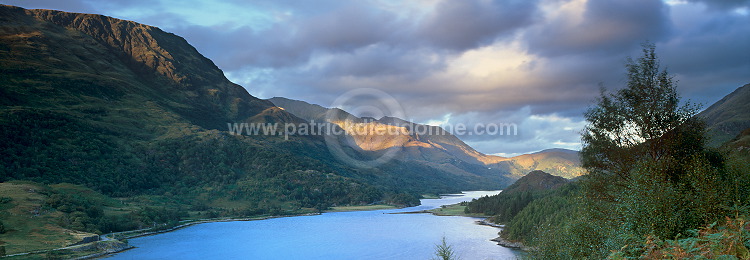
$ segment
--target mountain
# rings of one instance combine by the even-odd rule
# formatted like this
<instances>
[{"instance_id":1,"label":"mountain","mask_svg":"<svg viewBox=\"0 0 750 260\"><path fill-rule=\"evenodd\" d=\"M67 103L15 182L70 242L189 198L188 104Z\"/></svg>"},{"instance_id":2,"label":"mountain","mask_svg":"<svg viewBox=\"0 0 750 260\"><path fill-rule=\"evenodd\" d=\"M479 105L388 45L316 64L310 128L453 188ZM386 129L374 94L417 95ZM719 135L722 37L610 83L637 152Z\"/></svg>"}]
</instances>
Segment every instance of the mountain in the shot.
<instances>
[{"instance_id":1,"label":"mountain","mask_svg":"<svg viewBox=\"0 0 750 260\"><path fill-rule=\"evenodd\" d=\"M369 126L375 129L379 127L386 128L392 127L404 129L406 131L393 131L394 134L387 134L386 138L378 139L371 135L351 135L360 149L367 150L381 150L396 147L404 148L401 159L412 160L439 161L457 159L475 164L483 164L481 160L502 160L502 157L485 155L478 152L453 135L439 127L417 124L398 118L386 116L382 118L369 120L357 117L347 112L337 108L330 109L317 105L301 101L278 97L274 97L268 100L274 104L299 117L309 121L332 123L344 129Z\"/></svg>"},{"instance_id":2,"label":"mountain","mask_svg":"<svg viewBox=\"0 0 750 260\"><path fill-rule=\"evenodd\" d=\"M708 135L712 138L709 143L710 146L717 147L725 143L738 135L744 130L750 127L750 83L737 89L712 105L697 115L705 120L707 124Z\"/></svg>"},{"instance_id":3,"label":"mountain","mask_svg":"<svg viewBox=\"0 0 750 260\"><path fill-rule=\"evenodd\" d=\"M47 236L28 237L39 226L55 236L73 230L97 234L178 222L182 219L293 214L320 211L332 206L384 203L407 206L416 204L420 195L504 187L512 180L478 165L449 161L391 160L372 168L360 168L341 162L329 150L323 137L312 135L234 134L229 131L234 123L301 124L307 121L269 102L252 96L243 87L229 81L214 63L203 56L184 39L155 27L99 15L36 10L0 5L0 183L0 194L16 194L3 200L0 215L42 208L32 214L35 218L8 222L3 226L19 240L49 248ZM367 147L353 151L355 157L365 159L380 151ZM7 248L10 254L30 248L14 245ZM33 203L16 203L30 196L38 200ZM28 187L29 194L17 194L19 187ZM90 199L82 194L82 190L95 195Z\"/></svg>"},{"instance_id":4,"label":"mountain","mask_svg":"<svg viewBox=\"0 0 750 260\"><path fill-rule=\"evenodd\" d=\"M270 136L234 136L223 131L229 122L244 122L263 119L292 120L297 117L280 110L269 102L253 97L242 87L227 80L218 68L180 37L149 26L99 15L69 13L47 10L30 10L4 5L0 7L0 156L0 181L24 180L47 184L66 182L80 184L112 197L157 196L171 203L170 208L198 207L204 214L208 210L221 214L291 212L306 208L324 208L330 205L370 203L382 200L390 193L406 192L383 183L365 183L364 173L336 164L316 140L298 138L288 142ZM426 189L437 188L427 181Z\"/></svg>"},{"instance_id":5,"label":"mountain","mask_svg":"<svg viewBox=\"0 0 750 260\"><path fill-rule=\"evenodd\" d=\"M48 10L31 10L3 5L0 9L0 161L0 180L28 180L48 184L66 182L83 185L109 196L169 195L193 206L228 212L232 210L291 211L302 208L324 208L331 205L364 204L389 200L390 195L409 194L412 204L420 194L477 189L497 189L510 181L503 176L474 171L472 166L431 165L409 161L390 161L376 168L356 168L339 161L329 151L322 137L298 135L284 137L276 135L250 134L237 135L226 131L235 123L265 123L298 124L306 121L268 102L252 96L243 87L229 81L214 63L203 56L184 39L155 27L100 15L71 13Z\"/></svg>"},{"instance_id":6,"label":"mountain","mask_svg":"<svg viewBox=\"0 0 750 260\"><path fill-rule=\"evenodd\" d=\"M579 153L576 151L565 149L555 148L541 151L534 153L521 155L509 158L508 160L488 165L494 167L506 168L509 172L515 176L522 176L532 171L540 170L556 176L559 176L571 179L585 174L585 170L581 167Z\"/></svg>"},{"instance_id":7,"label":"mountain","mask_svg":"<svg viewBox=\"0 0 750 260\"><path fill-rule=\"evenodd\" d=\"M542 191L554 189L558 188L570 181L562 177L553 175L539 170L534 171L530 172L516 181L516 182L505 189L503 191L504 194L508 194L520 192L538 191Z\"/></svg>"},{"instance_id":8,"label":"mountain","mask_svg":"<svg viewBox=\"0 0 750 260\"><path fill-rule=\"evenodd\" d=\"M458 138L439 127L417 124L393 117L383 117L379 119L357 117L343 110L336 108L331 109L301 101L278 97L268 99L276 105L293 114L310 122L323 123L347 133L344 137L338 136L338 142L344 144L353 151L376 158L391 150L396 152L393 159L409 164L418 165L439 172L448 172L461 176L477 176L497 181L510 182L507 176L507 172L500 172L486 167L478 158L490 157L476 151Z\"/></svg>"},{"instance_id":9,"label":"mountain","mask_svg":"<svg viewBox=\"0 0 750 260\"><path fill-rule=\"evenodd\" d=\"M48 10L26 10L5 5L2 9L3 40L0 51L2 56L4 74L34 79L27 82L19 82L17 78L4 78L1 105L26 105L31 106L52 101L53 105L63 102L79 111L102 105L79 96L107 101L116 110L120 100L127 99L143 98L141 105L146 106L158 101L155 105L168 110L193 124L209 129L222 129L227 122L245 119L273 106L270 102L258 99L250 95L240 86L228 81L214 63L201 55L181 37L163 31L158 28L99 15L66 13ZM31 92L21 86L41 88L45 80L59 80L56 86L40 92Z\"/></svg>"},{"instance_id":10,"label":"mountain","mask_svg":"<svg viewBox=\"0 0 750 260\"><path fill-rule=\"evenodd\" d=\"M508 158L480 153L453 135L439 127L417 124L401 119L387 116L379 119L366 120L355 116L338 108L329 109L322 106L301 101L279 97L275 97L268 100L274 104L303 119L313 122L333 124L342 129L356 129L367 128L376 129L403 128L404 131L395 131L388 135L351 135L353 148L369 151L375 151L396 148L400 149L399 159L407 161L418 161L434 166L443 166L450 165L455 170L456 166L460 168L470 165L475 166L471 169L498 175L506 175L512 178L516 179L534 170L541 170L549 172L555 175L572 178L582 175L584 171L580 166L580 160L576 151L561 149L551 149L529 154Z\"/></svg>"}]
</instances>

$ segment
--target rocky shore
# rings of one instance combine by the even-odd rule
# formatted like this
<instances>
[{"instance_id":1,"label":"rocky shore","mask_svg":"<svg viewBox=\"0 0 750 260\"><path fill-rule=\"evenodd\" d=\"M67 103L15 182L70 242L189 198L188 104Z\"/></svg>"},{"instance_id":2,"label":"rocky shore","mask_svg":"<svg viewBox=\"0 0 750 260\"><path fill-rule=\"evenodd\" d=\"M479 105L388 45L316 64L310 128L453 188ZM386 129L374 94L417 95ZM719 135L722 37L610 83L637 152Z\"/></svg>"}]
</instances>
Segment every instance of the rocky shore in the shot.
<instances>
[{"instance_id":1,"label":"rocky shore","mask_svg":"<svg viewBox=\"0 0 750 260\"><path fill-rule=\"evenodd\" d=\"M123 251L134 248L133 246L129 245L125 242L123 242L116 240L110 240L106 241L101 241L84 246L77 250L72 250L72 251L95 250L99 252L81 257L75 258L76 259L92 259Z\"/></svg>"},{"instance_id":2,"label":"rocky shore","mask_svg":"<svg viewBox=\"0 0 750 260\"><path fill-rule=\"evenodd\" d=\"M509 241L505 239L500 236L497 236L499 237L489 240L495 242L496 242L501 246L509 248L523 250L523 251L527 251L530 249L522 243L521 242L517 242Z\"/></svg>"},{"instance_id":3,"label":"rocky shore","mask_svg":"<svg viewBox=\"0 0 750 260\"><path fill-rule=\"evenodd\" d=\"M496 242L501 246L509 248L522 250L527 251L530 249L522 243L518 242L510 241L505 239L500 236L497 236L499 237L489 240L495 242ZM498 228L504 228L504 225L494 223L490 222L485 219L481 220L475 221L476 224L490 226Z\"/></svg>"},{"instance_id":4,"label":"rocky shore","mask_svg":"<svg viewBox=\"0 0 750 260\"><path fill-rule=\"evenodd\" d=\"M490 226L498 228L504 228L504 225L494 223L490 222L485 219L482 220L475 221L475 223L479 225L483 225Z\"/></svg>"}]
</instances>

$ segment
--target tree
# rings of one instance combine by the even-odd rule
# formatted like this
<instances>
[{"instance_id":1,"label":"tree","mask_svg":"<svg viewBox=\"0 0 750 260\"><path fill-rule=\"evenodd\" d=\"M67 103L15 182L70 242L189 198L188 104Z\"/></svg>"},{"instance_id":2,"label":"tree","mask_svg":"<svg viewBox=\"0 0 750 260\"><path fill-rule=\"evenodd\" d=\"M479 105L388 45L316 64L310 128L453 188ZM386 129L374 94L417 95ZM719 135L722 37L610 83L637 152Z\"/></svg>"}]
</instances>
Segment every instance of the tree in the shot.
<instances>
[{"instance_id":1,"label":"tree","mask_svg":"<svg viewBox=\"0 0 750 260\"><path fill-rule=\"evenodd\" d=\"M629 57L626 65L628 82L625 87L613 94L607 94L603 87L596 105L588 110L584 115L588 123L582 134L583 148L581 152L583 166L592 174L614 176L621 179L628 179L633 165L640 160L658 160L668 155L674 147L666 142L680 141L675 138L663 138L668 134L678 131L692 132L702 136L702 125L693 119L698 110L698 106L689 103L682 105L672 76L665 70L660 70L660 65L655 52L655 46L651 44L643 44L643 56L635 60ZM693 148L702 146L703 138L698 138L693 144Z\"/></svg>"},{"instance_id":2,"label":"tree","mask_svg":"<svg viewBox=\"0 0 750 260\"><path fill-rule=\"evenodd\" d=\"M443 260L457 260L459 259L456 254L452 246L447 243L445 237L443 237L440 244L435 245L435 256L438 258L434 258L432 259Z\"/></svg>"},{"instance_id":3,"label":"tree","mask_svg":"<svg viewBox=\"0 0 750 260\"><path fill-rule=\"evenodd\" d=\"M730 198L738 198L740 194L731 194L725 187L732 182L724 167L724 160L721 155L704 147L705 124L694 117L699 107L690 103L681 104L673 77L661 68L653 44L643 44L643 57L634 60L629 58L626 64L627 84L612 94L603 89L595 105L584 114L588 123L582 134L583 148L581 152L582 165L590 172L581 181L583 195L579 202L580 216L573 217L564 225L546 233L567 238L564 244L546 247L553 251L558 250L566 252L546 252L542 255L566 255L578 258L604 258L611 252L642 241L649 236L671 240L680 234L719 219L725 213L723 208L732 203Z\"/></svg>"}]
</instances>

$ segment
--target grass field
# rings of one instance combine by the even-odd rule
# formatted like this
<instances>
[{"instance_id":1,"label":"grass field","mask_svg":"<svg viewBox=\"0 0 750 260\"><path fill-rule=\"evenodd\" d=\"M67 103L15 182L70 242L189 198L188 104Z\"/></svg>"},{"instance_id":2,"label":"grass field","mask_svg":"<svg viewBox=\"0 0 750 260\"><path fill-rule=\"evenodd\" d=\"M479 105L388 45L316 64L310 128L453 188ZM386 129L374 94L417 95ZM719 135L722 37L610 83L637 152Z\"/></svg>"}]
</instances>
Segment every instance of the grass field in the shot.
<instances>
[{"instance_id":1,"label":"grass field","mask_svg":"<svg viewBox=\"0 0 750 260\"><path fill-rule=\"evenodd\" d=\"M79 185L68 184L64 183L60 184L47 185L26 181L12 181L0 183L0 221L5 232L0 234L0 247L4 248L6 255L65 247L81 241L83 238L98 235L94 233L66 228L83 216L79 209L68 209L74 213L66 213L50 205L56 197L74 196L81 201L85 201L88 207L97 207L101 209L101 214L108 216L127 215L141 209L147 202L132 202L136 199L115 199ZM89 253L96 250L84 250L75 253L69 250L51 252L52 256L63 254L67 257L71 257L85 251ZM46 253L23 256L21 259L40 257L46 257ZM148 200L149 205L160 205L152 200Z\"/></svg>"},{"instance_id":2,"label":"grass field","mask_svg":"<svg viewBox=\"0 0 750 260\"><path fill-rule=\"evenodd\" d=\"M79 241L82 237L89 236L94 234L70 230L60 227L57 223L62 216L61 212L47 210L43 207L47 196L43 194L47 187L29 183L17 182L0 183L0 195L6 202L0 205L0 220L5 228L6 232L0 235L0 246L5 247L6 254L56 248L68 245Z\"/></svg>"},{"instance_id":3,"label":"grass field","mask_svg":"<svg viewBox=\"0 0 750 260\"><path fill-rule=\"evenodd\" d=\"M466 206L459 203L457 204L445 205L439 208L433 209L427 211L436 215L443 216L459 216L480 217L490 217L485 215L473 213L472 214L468 214L464 212Z\"/></svg>"}]
</instances>

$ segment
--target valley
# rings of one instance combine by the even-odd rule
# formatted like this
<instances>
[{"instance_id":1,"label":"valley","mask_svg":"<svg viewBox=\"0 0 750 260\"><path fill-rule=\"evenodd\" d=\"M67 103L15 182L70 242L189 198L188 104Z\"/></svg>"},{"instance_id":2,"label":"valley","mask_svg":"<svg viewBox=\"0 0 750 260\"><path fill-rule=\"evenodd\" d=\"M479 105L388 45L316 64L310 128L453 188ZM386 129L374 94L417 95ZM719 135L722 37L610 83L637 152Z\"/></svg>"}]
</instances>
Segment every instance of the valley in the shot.
<instances>
[{"instance_id":1,"label":"valley","mask_svg":"<svg viewBox=\"0 0 750 260\"><path fill-rule=\"evenodd\" d=\"M11 194L17 185L30 185L32 190L44 191L32 204L18 203L28 199L17 197L3 207L3 224L7 231L2 240L7 254L57 248L77 242L75 232L98 234L148 228L167 228L185 220L217 217L238 218L301 214L345 207L356 207L376 203L401 207L417 205L422 194L436 194L470 190L503 188L523 173L515 166L495 165L493 170L479 160L506 160L481 154L450 134L418 137L404 136L404 141L370 147L400 146L406 149L397 159L375 168L356 168L336 160L326 147L322 137L296 135L287 140L278 136L244 136L227 134L226 122L303 122L316 118L287 112L294 108L279 109L271 102L253 97L244 88L227 80L216 66L180 37L150 26L99 15L69 13L49 10L30 10L9 6L0 6L3 33L0 39L2 67L0 110L0 151L2 194ZM578 158L572 157L564 162L575 167ZM368 148L353 151L366 158ZM49 234L31 236L32 229ZM72 189L58 189L56 185L63 185ZM352 116L355 123L363 120Z\"/></svg>"},{"instance_id":2,"label":"valley","mask_svg":"<svg viewBox=\"0 0 750 260\"><path fill-rule=\"evenodd\" d=\"M667 26L674 34L636 36L609 28L637 28L616 19L623 12L593 2L527 3L526 7L491 1L439 1L403 6L392 3L354 2L334 8L301 9L282 2L244 9L249 22L232 20L230 2L179 18L184 10L163 3L142 17L137 8L95 14L0 5L0 255L15 259L64 259L111 256L115 258L418 259L433 257L475 259L576 259L749 258L750 217L750 90L743 61L727 61L744 54L683 55L707 48L681 38L706 33L686 32L677 19ZM678 1L655 1L666 6L660 14L683 15L704 8L711 14L726 14L699 28L730 28L747 20L747 8ZM107 4L16 2L20 6L63 6L62 10L106 10ZM574 39L554 32L575 28L591 19L603 20ZM492 125L504 138L476 132L478 125ZM558 28L536 27L544 19L553 19ZM474 125L475 129L458 133L454 125ZM596 80L614 82L614 87L599 83L600 94L595 96ZM302 126L320 127L330 131L302 131ZM628 42L640 36L657 42ZM575 23L566 20L572 13L581 14ZM667 57L663 65L655 46ZM540 18L523 18L525 10ZM721 72L695 72L710 67ZM733 26L715 26L731 19ZM665 70L667 62L678 72ZM484 16L470 14L493 11Z\"/></svg>"}]
</instances>

